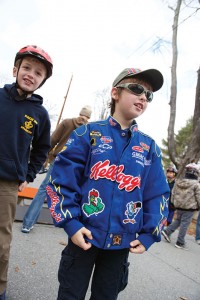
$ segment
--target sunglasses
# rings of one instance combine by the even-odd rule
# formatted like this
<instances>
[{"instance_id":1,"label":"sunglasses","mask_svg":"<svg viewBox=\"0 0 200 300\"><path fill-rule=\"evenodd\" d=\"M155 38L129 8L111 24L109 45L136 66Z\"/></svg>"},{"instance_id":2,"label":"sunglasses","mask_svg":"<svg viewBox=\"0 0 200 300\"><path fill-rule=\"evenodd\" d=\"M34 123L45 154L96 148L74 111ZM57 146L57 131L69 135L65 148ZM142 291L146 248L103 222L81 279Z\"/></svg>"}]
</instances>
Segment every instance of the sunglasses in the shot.
<instances>
[{"instance_id":1,"label":"sunglasses","mask_svg":"<svg viewBox=\"0 0 200 300\"><path fill-rule=\"evenodd\" d=\"M117 84L116 88L121 87L119 88L124 88L131 92L132 93L138 96L142 95L144 93L146 97L147 100L145 101L150 102L153 100L153 92L145 89L142 85L135 83L123 83L118 85Z\"/></svg>"}]
</instances>

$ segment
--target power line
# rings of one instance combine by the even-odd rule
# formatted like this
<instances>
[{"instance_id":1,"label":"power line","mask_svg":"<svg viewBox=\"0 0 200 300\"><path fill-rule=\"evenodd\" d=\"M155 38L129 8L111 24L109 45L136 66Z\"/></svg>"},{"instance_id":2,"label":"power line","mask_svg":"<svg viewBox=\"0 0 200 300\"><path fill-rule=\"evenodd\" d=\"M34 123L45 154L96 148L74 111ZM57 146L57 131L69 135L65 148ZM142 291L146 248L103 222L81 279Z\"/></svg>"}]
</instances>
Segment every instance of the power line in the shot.
<instances>
[{"instance_id":1,"label":"power line","mask_svg":"<svg viewBox=\"0 0 200 300\"><path fill-rule=\"evenodd\" d=\"M162 37L160 38L155 42L150 47L143 51L141 55L142 55L148 51L153 48L163 40L166 39L170 32L171 35L171 31L169 32ZM129 58L135 53L139 51L137 50L139 50L155 36L155 34L154 34L146 40L130 54L129 54L127 58ZM197 8L194 12L187 17L178 24L177 27L184 23L184 22L197 13L197 12L200 8ZM186 5L185 3L185 5L180 11L179 16L185 8L189 8L188 7L193 1L194 3L194 0L192 0ZM173 17L171 21L175 18Z\"/></svg>"}]
</instances>

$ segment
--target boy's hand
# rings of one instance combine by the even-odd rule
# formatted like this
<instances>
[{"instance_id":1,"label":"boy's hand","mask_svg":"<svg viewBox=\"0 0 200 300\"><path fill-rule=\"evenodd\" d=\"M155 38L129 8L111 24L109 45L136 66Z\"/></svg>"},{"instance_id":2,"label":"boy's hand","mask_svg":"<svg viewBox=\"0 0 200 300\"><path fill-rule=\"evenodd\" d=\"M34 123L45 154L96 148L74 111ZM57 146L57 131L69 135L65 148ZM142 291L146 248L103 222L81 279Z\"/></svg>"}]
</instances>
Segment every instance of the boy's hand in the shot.
<instances>
[{"instance_id":1,"label":"boy's hand","mask_svg":"<svg viewBox=\"0 0 200 300\"><path fill-rule=\"evenodd\" d=\"M131 253L140 254L144 253L146 250L146 249L141 243L139 240L135 240L130 243L131 248L130 246L130 251Z\"/></svg>"},{"instance_id":2,"label":"boy's hand","mask_svg":"<svg viewBox=\"0 0 200 300\"><path fill-rule=\"evenodd\" d=\"M28 184L28 182L26 181L22 183L21 183L18 188L18 191L21 192Z\"/></svg>"},{"instance_id":3,"label":"boy's hand","mask_svg":"<svg viewBox=\"0 0 200 300\"><path fill-rule=\"evenodd\" d=\"M87 249L91 248L92 244L86 241L85 240L84 236L85 236L89 239L92 240L92 236L91 231L87 229L84 227L83 227L75 233L71 238L72 242L76 245L83 249L84 250L89 250Z\"/></svg>"}]
</instances>

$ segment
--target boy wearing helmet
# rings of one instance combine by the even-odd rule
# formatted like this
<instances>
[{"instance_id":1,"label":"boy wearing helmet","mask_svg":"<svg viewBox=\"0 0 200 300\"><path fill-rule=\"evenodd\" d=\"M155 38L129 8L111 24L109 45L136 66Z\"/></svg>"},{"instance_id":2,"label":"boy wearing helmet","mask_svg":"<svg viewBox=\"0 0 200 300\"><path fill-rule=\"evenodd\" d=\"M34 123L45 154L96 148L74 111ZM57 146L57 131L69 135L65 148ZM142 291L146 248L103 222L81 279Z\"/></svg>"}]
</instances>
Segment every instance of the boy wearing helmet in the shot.
<instances>
[{"instance_id":1,"label":"boy wearing helmet","mask_svg":"<svg viewBox=\"0 0 200 300\"><path fill-rule=\"evenodd\" d=\"M40 170L47 156L47 153L50 147L50 122L48 113L42 105L43 101L42 97L33 92L43 85L46 79L51 76L53 67L51 59L47 53L39 47L31 45L20 49L15 58L13 72L13 76L16 77L16 82L12 84L6 84L0 91L0 136L1 140L0 155L0 242L0 300L5 299L5 292L7 284L7 275L9 259L10 245L12 237L12 225L14 220L18 195L18 191L22 191L26 187L28 183L33 181Z\"/></svg>"},{"instance_id":2,"label":"boy wearing helmet","mask_svg":"<svg viewBox=\"0 0 200 300\"><path fill-rule=\"evenodd\" d=\"M171 241L170 237L175 231L180 226L176 244L175 243L175 248L188 250L185 244L185 237L188 228L192 220L195 211L199 210L200 206L200 185L198 181L199 171L199 167L196 163L191 163L186 165L184 178L176 180L174 187L172 191L172 196L171 200L175 207L176 211L176 217L174 221L166 228L161 232L166 241L170 243Z\"/></svg>"},{"instance_id":3,"label":"boy wearing helmet","mask_svg":"<svg viewBox=\"0 0 200 300\"><path fill-rule=\"evenodd\" d=\"M139 131L135 119L144 112L153 98L153 92L159 90L163 83L163 75L157 70L153 69L142 71L138 69L129 68L122 71L114 81L111 91L111 115L105 120L90 123L80 127L72 133L65 150L57 155L47 189L48 205L56 226L64 228L69 238L67 247L63 250L59 270L58 277L60 284L57 299L84 299L86 294L92 272L91 299L108 300L117 299L118 293L126 287L128 275L128 252L141 254L147 250L153 243L161 240L160 232L168 212L168 205L169 189L161 162L161 151L153 139Z\"/></svg>"}]
</instances>

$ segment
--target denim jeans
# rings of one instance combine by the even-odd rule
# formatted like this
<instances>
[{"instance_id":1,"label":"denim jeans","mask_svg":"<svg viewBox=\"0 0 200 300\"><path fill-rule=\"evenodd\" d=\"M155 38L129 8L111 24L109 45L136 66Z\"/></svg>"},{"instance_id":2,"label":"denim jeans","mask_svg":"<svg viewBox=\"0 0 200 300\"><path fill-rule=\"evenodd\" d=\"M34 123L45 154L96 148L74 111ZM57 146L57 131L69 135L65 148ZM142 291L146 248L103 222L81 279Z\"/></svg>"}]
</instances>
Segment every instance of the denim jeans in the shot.
<instances>
[{"instance_id":1,"label":"denim jeans","mask_svg":"<svg viewBox=\"0 0 200 300\"><path fill-rule=\"evenodd\" d=\"M40 186L37 193L33 199L24 217L23 222L23 227L30 228L36 223L45 200L46 196L46 187L49 181L49 180L53 166L53 162L52 164L50 164L49 168L46 174L46 176Z\"/></svg>"},{"instance_id":2,"label":"denim jeans","mask_svg":"<svg viewBox=\"0 0 200 300\"><path fill-rule=\"evenodd\" d=\"M165 231L169 237L180 225L177 241L178 242L183 245L185 244L185 236L187 232L187 230L192 220L192 219L194 212L195 211L185 211L176 209L176 218L169 226L165 228Z\"/></svg>"},{"instance_id":3,"label":"denim jeans","mask_svg":"<svg viewBox=\"0 0 200 300\"><path fill-rule=\"evenodd\" d=\"M200 240L200 211L197 218L196 227L196 240Z\"/></svg>"}]
</instances>

